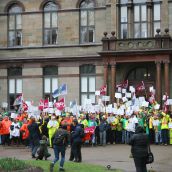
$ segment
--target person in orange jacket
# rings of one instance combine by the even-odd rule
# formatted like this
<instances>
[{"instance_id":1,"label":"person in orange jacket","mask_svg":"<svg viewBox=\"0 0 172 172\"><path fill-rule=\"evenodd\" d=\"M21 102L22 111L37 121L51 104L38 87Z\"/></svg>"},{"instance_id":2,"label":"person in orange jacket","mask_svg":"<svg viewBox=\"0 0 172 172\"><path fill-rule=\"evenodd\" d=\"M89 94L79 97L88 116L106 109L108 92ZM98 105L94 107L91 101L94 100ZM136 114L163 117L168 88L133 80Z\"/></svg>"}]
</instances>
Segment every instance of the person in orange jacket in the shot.
<instances>
[{"instance_id":1,"label":"person in orange jacket","mask_svg":"<svg viewBox=\"0 0 172 172\"><path fill-rule=\"evenodd\" d=\"M1 128L2 134L1 132L2 136L1 134L2 138L2 145L6 145L4 144L8 143L6 144L10 145L10 127L12 123L9 119L9 117L7 116L5 116L1 123Z\"/></svg>"},{"instance_id":2,"label":"person in orange jacket","mask_svg":"<svg viewBox=\"0 0 172 172\"><path fill-rule=\"evenodd\" d=\"M29 146L29 129L28 131L29 120L28 120L25 118L24 117L23 124L20 129L21 135L22 133L22 139L25 146Z\"/></svg>"}]
</instances>

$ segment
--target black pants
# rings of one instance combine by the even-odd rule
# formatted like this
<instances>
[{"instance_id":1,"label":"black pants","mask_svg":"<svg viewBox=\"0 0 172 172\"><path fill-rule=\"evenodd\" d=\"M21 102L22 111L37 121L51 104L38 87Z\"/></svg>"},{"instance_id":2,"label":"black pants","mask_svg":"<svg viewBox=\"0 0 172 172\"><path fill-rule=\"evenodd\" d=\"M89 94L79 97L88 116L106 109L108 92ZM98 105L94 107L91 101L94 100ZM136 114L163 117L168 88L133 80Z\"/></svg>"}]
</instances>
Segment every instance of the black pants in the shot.
<instances>
[{"instance_id":1,"label":"black pants","mask_svg":"<svg viewBox=\"0 0 172 172\"><path fill-rule=\"evenodd\" d=\"M6 135L1 135L2 143L2 145L8 144L9 146L11 142L10 139L10 134L4 134Z\"/></svg>"},{"instance_id":2,"label":"black pants","mask_svg":"<svg viewBox=\"0 0 172 172\"><path fill-rule=\"evenodd\" d=\"M76 161L81 162L82 161L81 148L82 143L80 142L73 142L72 145L71 150L74 156L75 160Z\"/></svg>"},{"instance_id":3,"label":"black pants","mask_svg":"<svg viewBox=\"0 0 172 172\"><path fill-rule=\"evenodd\" d=\"M146 161L147 158L145 157L134 157L134 161L136 169L136 172L147 172Z\"/></svg>"}]
</instances>

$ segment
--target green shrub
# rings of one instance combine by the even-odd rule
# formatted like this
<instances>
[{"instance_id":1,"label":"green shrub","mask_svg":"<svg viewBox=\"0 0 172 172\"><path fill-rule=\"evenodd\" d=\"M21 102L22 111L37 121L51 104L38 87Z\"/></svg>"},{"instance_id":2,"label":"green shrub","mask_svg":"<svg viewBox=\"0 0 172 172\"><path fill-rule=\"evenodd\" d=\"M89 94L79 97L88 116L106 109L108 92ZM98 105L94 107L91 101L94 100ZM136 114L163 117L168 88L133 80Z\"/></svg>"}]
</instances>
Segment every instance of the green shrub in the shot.
<instances>
[{"instance_id":1,"label":"green shrub","mask_svg":"<svg viewBox=\"0 0 172 172\"><path fill-rule=\"evenodd\" d=\"M30 167L30 165L29 165L23 161L15 159L16 158L2 158L4 159L0 159L0 172L1 170L6 171L19 170L26 169Z\"/></svg>"}]
</instances>

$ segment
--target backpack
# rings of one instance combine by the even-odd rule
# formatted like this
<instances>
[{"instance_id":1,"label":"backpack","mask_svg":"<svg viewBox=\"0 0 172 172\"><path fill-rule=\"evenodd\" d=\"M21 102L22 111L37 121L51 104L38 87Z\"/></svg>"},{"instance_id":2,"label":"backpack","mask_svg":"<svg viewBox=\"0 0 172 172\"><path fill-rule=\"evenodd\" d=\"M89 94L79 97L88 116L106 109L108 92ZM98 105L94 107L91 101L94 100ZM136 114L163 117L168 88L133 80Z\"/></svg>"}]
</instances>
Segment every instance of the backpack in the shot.
<instances>
[{"instance_id":1,"label":"backpack","mask_svg":"<svg viewBox=\"0 0 172 172\"><path fill-rule=\"evenodd\" d=\"M58 132L56 133L53 141L53 144L60 146L64 145L65 143L65 136L63 132L56 131Z\"/></svg>"}]
</instances>

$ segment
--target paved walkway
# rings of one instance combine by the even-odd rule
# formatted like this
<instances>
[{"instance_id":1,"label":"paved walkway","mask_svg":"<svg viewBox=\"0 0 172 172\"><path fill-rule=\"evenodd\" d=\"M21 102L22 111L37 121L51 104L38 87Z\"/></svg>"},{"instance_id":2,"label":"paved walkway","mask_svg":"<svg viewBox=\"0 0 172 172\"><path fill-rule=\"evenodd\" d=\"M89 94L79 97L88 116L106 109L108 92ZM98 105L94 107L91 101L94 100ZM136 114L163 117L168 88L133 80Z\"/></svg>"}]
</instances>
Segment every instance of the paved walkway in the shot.
<instances>
[{"instance_id":1,"label":"paved walkway","mask_svg":"<svg viewBox=\"0 0 172 172\"><path fill-rule=\"evenodd\" d=\"M132 158L129 158L130 152L130 146L126 145L108 145L104 147L96 146L98 147L84 147L82 148L82 152L83 162L85 163L96 164L104 166L110 165L114 169L122 169L126 172L134 172L135 170L134 163ZM151 148L154 155L155 161L152 165L153 170L157 172L172 172L172 146L160 146L152 145ZM30 150L26 148L19 146L21 147L10 146L12 147L4 146L6 147L0 146L0 157L15 157L19 159L25 159L23 160L31 159ZM70 159L69 158L70 148L68 148L67 151L66 160ZM52 155L49 159L52 160L54 156L53 154L53 150L49 148L49 150ZM147 165L148 169L151 169L151 165Z\"/></svg>"}]
</instances>

